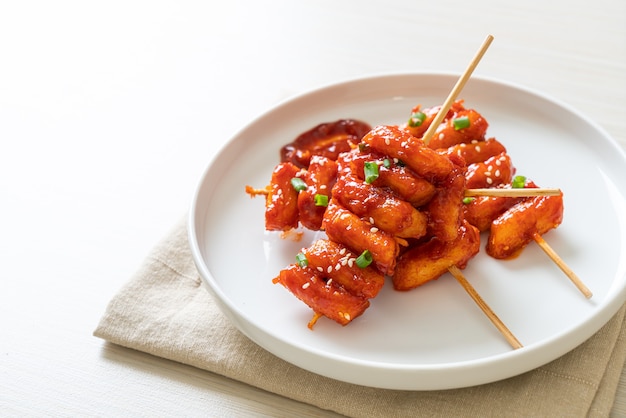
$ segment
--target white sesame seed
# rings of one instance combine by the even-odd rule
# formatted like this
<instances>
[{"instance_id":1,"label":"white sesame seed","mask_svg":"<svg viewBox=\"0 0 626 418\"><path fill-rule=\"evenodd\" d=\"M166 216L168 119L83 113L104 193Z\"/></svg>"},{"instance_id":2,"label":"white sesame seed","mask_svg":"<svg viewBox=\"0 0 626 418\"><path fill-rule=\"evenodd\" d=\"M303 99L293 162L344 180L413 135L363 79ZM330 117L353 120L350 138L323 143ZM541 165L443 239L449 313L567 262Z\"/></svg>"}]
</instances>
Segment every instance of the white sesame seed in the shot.
<instances>
[{"instance_id":1,"label":"white sesame seed","mask_svg":"<svg viewBox=\"0 0 626 418\"><path fill-rule=\"evenodd\" d=\"M302 285L302 289L306 289L310 286L310 282L307 282Z\"/></svg>"},{"instance_id":2,"label":"white sesame seed","mask_svg":"<svg viewBox=\"0 0 626 418\"><path fill-rule=\"evenodd\" d=\"M438 137L441 141L442 140L445 138L445 134L444 133L440 133Z\"/></svg>"},{"instance_id":3,"label":"white sesame seed","mask_svg":"<svg viewBox=\"0 0 626 418\"><path fill-rule=\"evenodd\" d=\"M372 225L374 222L374 221L373 217L371 217L370 216L369 221Z\"/></svg>"},{"instance_id":4,"label":"white sesame seed","mask_svg":"<svg viewBox=\"0 0 626 418\"><path fill-rule=\"evenodd\" d=\"M349 314L350 313L344 313L344 315L343 315L346 320L350 321L351 317Z\"/></svg>"},{"instance_id":5,"label":"white sesame seed","mask_svg":"<svg viewBox=\"0 0 626 418\"><path fill-rule=\"evenodd\" d=\"M340 262L339 264L338 262L335 267L335 270L340 270L341 266Z\"/></svg>"},{"instance_id":6,"label":"white sesame seed","mask_svg":"<svg viewBox=\"0 0 626 418\"><path fill-rule=\"evenodd\" d=\"M493 174L489 171L485 171L484 174L485 176L489 177Z\"/></svg>"},{"instance_id":7,"label":"white sesame seed","mask_svg":"<svg viewBox=\"0 0 626 418\"><path fill-rule=\"evenodd\" d=\"M495 173L495 175L496 177L500 177L501 174L500 170L496 170Z\"/></svg>"},{"instance_id":8,"label":"white sesame seed","mask_svg":"<svg viewBox=\"0 0 626 418\"><path fill-rule=\"evenodd\" d=\"M348 261L348 265L349 267L353 267L353 265L355 261L355 259L354 258L350 258Z\"/></svg>"},{"instance_id":9,"label":"white sesame seed","mask_svg":"<svg viewBox=\"0 0 626 418\"><path fill-rule=\"evenodd\" d=\"M317 269L318 271L323 272L324 271L322 267L320 266L318 266Z\"/></svg>"},{"instance_id":10,"label":"white sesame seed","mask_svg":"<svg viewBox=\"0 0 626 418\"><path fill-rule=\"evenodd\" d=\"M352 228L351 224L350 226L349 224L346 228L346 230L351 230Z\"/></svg>"},{"instance_id":11,"label":"white sesame seed","mask_svg":"<svg viewBox=\"0 0 626 418\"><path fill-rule=\"evenodd\" d=\"M328 278L327 285L330 285L332 283L333 279L331 277L329 280Z\"/></svg>"},{"instance_id":12,"label":"white sesame seed","mask_svg":"<svg viewBox=\"0 0 626 418\"><path fill-rule=\"evenodd\" d=\"M394 163L396 163L396 165L399 161L399 159L397 158L393 158Z\"/></svg>"},{"instance_id":13,"label":"white sesame seed","mask_svg":"<svg viewBox=\"0 0 626 418\"><path fill-rule=\"evenodd\" d=\"M479 143L478 142L478 140L475 140L475 139L470 142L473 144Z\"/></svg>"},{"instance_id":14,"label":"white sesame seed","mask_svg":"<svg viewBox=\"0 0 626 418\"><path fill-rule=\"evenodd\" d=\"M460 146L462 148L464 148L468 145L465 143L461 143Z\"/></svg>"},{"instance_id":15,"label":"white sesame seed","mask_svg":"<svg viewBox=\"0 0 626 418\"><path fill-rule=\"evenodd\" d=\"M341 248L339 252L340 255L344 255L346 251L346 248Z\"/></svg>"},{"instance_id":16,"label":"white sesame seed","mask_svg":"<svg viewBox=\"0 0 626 418\"><path fill-rule=\"evenodd\" d=\"M324 190L327 189L327 185L324 184L319 186L320 190Z\"/></svg>"},{"instance_id":17,"label":"white sesame seed","mask_svg":"<svg viewBox=\"0 0 626 418\"><path fill-rule=\"evenodd\" d=\"M341 264L342 266L346 266L348 260L344 258L344 259L341 260Z\"/></svg>"},{"instance_id":18,"label":"white sesame seed","mask_svg":"<svg viewBox=\"0 0 626 418\"><path fill-rule=\"evenodd\" d=\"M493 171L493 166L491 165L488 166L488 171Z\"/></svg>"},{"instance_id":19,"label":"white sesame seed","mask_svg":"<svg viewBox=\"0 0 626 418\"><path fill-rule=\"evenodd\" d=\"M390 140L389 138L385 138L385 143L388 147L390 144Z\"/></svg>"},{"instance_id":20,"label":"white sesame seed","mask_svg":"<svg viewBox=\"0 0 626 418\"><path fill-rule=\"evenodd\" d=\"M499 157L499 159L500 161L505 162L506 160L506 156L502 155L504 156Z\"/></svg>"},{"instance_id":21,"label":"white sesame seed","mask_svg":"<svg viewBox=\"0 0 626 418\"><path fill-rule=\"evenodd\" d=\"M487 176L486 181L490 186L493 182L493 181L490 177L488 177Z\"/></svg>"},{"instance_id":22,"label":"white sesame seed","mask_svg":"<svg viewBox=\"0 0 626 418\"><path fill-rule=\"evenodd\" d=\"M331 273L333 269L332 265L331 267L330 265L327 269L327 273Z\"/></svg>"},{"instance_id":23,"label":"white sesame seed","mask_svg":"<svg viewBox=\"0 0 626 418\"><path fill-rule=\"evenodd\" d=\"M370 227L370 232L375 233L379 231L380 230L376 227L372 227L371 229Z\"/></svg>"},{"instance_id":24,"label":"white sesame seed","mask_svg":"<svg viewBox=\"0 0 626 418\"><path fill-rule=\"evenodd\" d=\"M476 145L475 147L475 151L478 152L482 151L481 150L480 146Z\"/></svg>"},{"instance_id":25,"label":"white sesame seed","mask_svg":"<svg viewBox=\"0 0 626 418\"><path fill-rule=\"evenodd\" d=\"M495 165L497 166L501 166L502 163L500 159L499 159L495 161Z\"/></svg>"}]
</instances>

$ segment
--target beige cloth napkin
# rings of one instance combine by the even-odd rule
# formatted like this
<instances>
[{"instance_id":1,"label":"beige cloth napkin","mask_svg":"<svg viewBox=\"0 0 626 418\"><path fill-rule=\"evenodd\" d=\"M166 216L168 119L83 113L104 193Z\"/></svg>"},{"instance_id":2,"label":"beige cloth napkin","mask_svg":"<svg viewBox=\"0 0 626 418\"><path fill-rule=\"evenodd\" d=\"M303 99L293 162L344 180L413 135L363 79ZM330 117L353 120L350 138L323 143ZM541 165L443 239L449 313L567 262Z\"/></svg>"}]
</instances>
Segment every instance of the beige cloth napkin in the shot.
<instances>
[{"instance_id":1,"label":"beige cloth napkin","mask_svg":"<svg viewBox=\"0 0 626 418\"><path fill-rule=\"evenodd\" d=\"M554 416L578 417L582 416L603 417L609 415L626 355L626 331L624 307L594 336L570 353L540 368L516 377L486 385L446 391L400 391L376 389L341 382L305 371L274 356L246 338L223 315L201 282L188 247L185 225L182 221L152 252L137 273L110 302L94 334L110 342L220 374L290 398L350 416L364 417L473 416L541 417Z\"/></svg>"}]
</instances>

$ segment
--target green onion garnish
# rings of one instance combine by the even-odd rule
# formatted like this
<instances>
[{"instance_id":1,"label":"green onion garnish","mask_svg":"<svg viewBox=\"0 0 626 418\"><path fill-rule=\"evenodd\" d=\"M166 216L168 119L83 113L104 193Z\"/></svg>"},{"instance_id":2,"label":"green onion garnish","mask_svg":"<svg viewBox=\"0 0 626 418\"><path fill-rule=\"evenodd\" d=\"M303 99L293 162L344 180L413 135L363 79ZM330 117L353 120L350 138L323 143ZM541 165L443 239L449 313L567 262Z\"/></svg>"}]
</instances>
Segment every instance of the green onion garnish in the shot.
<instances>
[{"instance_id":1,"label":"green onion garnish","mask_svg":"<svg viewBox=\"0 0 626 418\"><path fill-rule=\"evenodd\" d=\"M464 205L465 204L469 204L474 200L476 199L473 197L464 197L462 201Z\"/></svg>"},{"instance_id":2,"label":"green onion garnish","mask_svg":"<svg viewBox=\"0 0 626 418\"><path fill-rule=\"evenodd\" d=\"M308 265L308 259L307 259L305 254L301 252L296 255L296 260L297 264L301 267L307 267Z\"/></svg>"},{"instance_id":3,"label":"green onion garnish","mask_svg":"<svg viewBox=\"0 0 626 418\"><path fill-rule=\"evenodd\" d=\"M526 177L524 176L518 175L513 178L511 185L512 188L524 188L526 183Z\"/></svg>"},{"instance_id":4,"label":"green onion garnish","mask_svg":"<svg viewBox=\"0 0 626 418\"><path fill-rule=\"evenodd\" d=\"M369 250L365 250L356 258L355 262L357 266L361 268L365 268L371 264L373 260L372 256Z\"/></svg>"},{"instance_id":5,"label":"green onion garnish","mask_svg":"<svg viewBox=\"0 0 626 418\"><path fill-rule=\"evenodd\" d=\"M454 129L456 130L460 130L466 128L470 126L470 121L468 117L466 116L462 116L464 117L460 117L453 120Z\"/></svg>"},{"instance_id":6,"label":"green onion garnish","mask_svg":"<svg viewBox=\"0 0 626 418\"><path fill-rule=\"evenodd\" d=\"M375 162L365 162L364 167L364 171L365 179L366 183L370 184L376 180L379 176L379 168L377 163Z\"/></svg>"},{"instance_id":7,"label":"green onion garnish","mask_svg":"<svg viewBox=\"0 0 626 418\"><path fill-rule=\"evenodd\" d=\"M314 200L315 206L319 206L326 207L328 206L328 196L326 195L321 194L317 194L314 196Z\"/></svg>"},{"instance_id":8,"label":"green onion garnish","mask_svg":"<svg viewBox=\"0 0 626 418\"><path fill-rule=\"evenodd\" d=\"M411 114L411 115L408 122L409 127L419 127L423 123L426 118L426 114L420 111L419 111Z\"/></svg>"},{"instance_id":9,"label":"green onion garnish","mask_svg":"<svg viewBox=\"0 0 626 418\"><path fill-rule=\"evenodd\" d=\"M306 183L300 178L296 177L295 177L290 180L292 186L295 190L299 192L305 190L307 187Z\"/></svg>"},{"instance_id":10,"label":"green onion garnish","mask_svg":"<svg viewBox=\"0 0 626 418\"><path fill-rule=\"evenodd\" d=\"M386 168L390 168L391 164L391 161L387 158L386 157L383 161L383 166Z\"/></svg>"}]
</instances>

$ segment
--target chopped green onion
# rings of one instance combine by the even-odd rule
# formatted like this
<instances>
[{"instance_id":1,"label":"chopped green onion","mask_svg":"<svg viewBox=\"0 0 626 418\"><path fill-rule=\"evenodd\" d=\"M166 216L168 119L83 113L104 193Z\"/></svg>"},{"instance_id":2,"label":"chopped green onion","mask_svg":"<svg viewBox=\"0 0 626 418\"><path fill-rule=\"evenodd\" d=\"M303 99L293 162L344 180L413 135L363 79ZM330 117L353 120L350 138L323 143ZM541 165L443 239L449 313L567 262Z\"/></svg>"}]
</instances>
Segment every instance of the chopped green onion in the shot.
<instances>
[{"instance_id":1,"label":"chopped green onion","mask_svg":"<svg viewBox=\"0 0 626 418\"><path fill-rule=\"evenodd\" d=\"M391 164L391 161L387 158L386 157L383 161L383 166L386 168L390 168Z\"/></svg>"},{"instance_id":2,"label":"chopped green onion","mask_svg":"<svg viewBox=\"0 0 626 418\"><path fill-rule=\"evenodd\" d=\"M409 119L408 123L409 127L418 127L422 125L427 116L423 112L419 111L412 113L412 114Z\"/></svg>"},{"instance_id":3,"label":"chopped green onion","mask_svg":"<svg viewBox=\"0 0 626 418\"><path fill-rule=\"evenodd\" d=\"M462 201L464 205L465 204L469 204L476 199L473 197L464 197Z\"/></svg>"},{"instance_id":4,"label":"chopped green onion","mask_svg":"<svg viewBox=\"0 0 626 418\"><path fill-rule=\"evenodd\" d=\"M518 175L513 178L511 185L512 188L524 188L526 183L526 177L524 176Z\"/></svg>"},{"instance_id":5,"label":"chopped green onion","mask_svg":"<svg viewBox=\"0 0 626 418\"><path fill-rule=\"evenodd\" d=\"M372 256L369 250L365 250L356 258L355 262L357 266L361 268L365 268L371 264L373 260Z\"/></svg>"},{"instance_id":6,"label":"chopped green onion","mask_svg":"<svg viewBox=\"0 0 626 418\"><path fill-rule=\"evenodd\" d=\"M321 194L317 194L314 196L314 200L315 206L321 206L325 207L328 206L328 196L326 195Z\"/></svg>"},{"instance_id":7,"label":"chopped green onion","mask_svg":"<svg viewBox=\"0 0 626 418\"><path fill-rule=\"evenodd\" d=\"M307 267L308 265L308 259L307 259L305 254L301 252L296 255L296 260L297 264L301 267Z\"/></svg>"},{"instance_id":8,"label":"chopped green onion","mask_svg":"<svg viewBox=\"0 0 626 418\"><path fill-rule=\"evenodd\" d=\"M296 177L295 177L290 180L290 181L293 188L298 192L305 190L306 190L307 186L305 182L300 178Z\"/></svg>"},{"instance_id":9,"label":"chopped green onion","mask_svg":"<svg viewBox=\"0 0 626 418\"><path fill-rule=\"evenodd\" d=\"M470 121L468 117L466 116L462 116L464 117L460 117L453 120L454 129L456 130L460 130L466 128L470 126Z\"/></svg>"},{"instance_id":10,"label":"chopped green onion","mask_svg":"<svg viewBox=\"0 0 626 418\"><path fill-rule=\"evenodd\" d=\"M375 162L365 162L364 167L364 171L365 179L366 183L370 184L376 180L379 176L379 168L377 163Z\"/></svg>"}]
</instances>

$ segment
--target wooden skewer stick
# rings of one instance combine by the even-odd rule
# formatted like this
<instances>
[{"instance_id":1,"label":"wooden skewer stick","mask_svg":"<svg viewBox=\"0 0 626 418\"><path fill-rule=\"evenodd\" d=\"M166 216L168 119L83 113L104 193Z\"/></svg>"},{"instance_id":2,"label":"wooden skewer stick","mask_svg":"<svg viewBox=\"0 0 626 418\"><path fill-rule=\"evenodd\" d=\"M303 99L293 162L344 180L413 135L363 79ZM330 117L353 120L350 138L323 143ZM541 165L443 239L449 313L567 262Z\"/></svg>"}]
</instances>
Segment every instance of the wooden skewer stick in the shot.
<instances>
[{"instance_id":1,"label":"wooden skewer stick","mask_svg":"<svg viewBox=\"0 0 626 418\"><path fill-rule=\"evenodd\" d=\"M459 268L455 266L449 267L449 271L462 286L479 307L491 321L493 324L500 332L514 349L517 349L523 347L519 341L499 318L487 304L473 287L466 279Z\"/></svg>"},{"instance_id":2,"label":"wooden skewer stick","mask_svg":"<svg viewBox=\"0 0 626 418\"><path fill-rule=\"evenodd\" d=\"M493 197L524 197L547 196L556 196L560 195L561 189L545 188L477 188L475 189L466 189L464 193L464 197L490 196ZM250 186L246 186L246 192L252 196L261 195L267 196L271 191L267 188L254 188Z\"/></svg>"},{"instance_id":3,"label":"wooden skewer stick","mask_svg":"<svg viewBox=\"0 0 626 418\"><path fill-rule=\"evenodd\" d=\"M479 188L475 189L466 189L464 195L467 197L483 196L502 197L523 197L546 196L557 196L561 194L561 190L557 188Z\"/></svg>"},{"instance_id":4,"label":"wooden skewer stick","mask_svg":"<svg viewBox=\"0 0 626 418\"><path fill-rule=\"evenodd\" d=\"M448 111L456 99L461 90L463 89L466 83L493 40L494 39L492 35L488 35L487 37L470 63L449 94L441 108L422 138L425 144L428 144L438 126L440 125Z\"/></svg>"},{"instance_id":5,"label":"wooden skewer stick","mask_svg":"<svg viewBox=\"0 0 626 418\"><path fill-rule=\"evenodd\" d=\"M453 103L471 75L473 71L491 43L493 39L493 35L488 35L486 39L466 69L457 82L422 138L425 144L428 144L438 126L442 121ZM465 278L458 267L453 265L447 268L449 271L463 287L469 295L497 328L514 349L522 347L521 344L504 324Z\"/></svg>"},{"instance_id":6,"label":"wooden skewer stick","mask_svg":"<svg viewBox=\"0 0 626 418\"><path fill-rule=\"evenodd\" d=\"M540 247L552 260L566 275L579 290L587 299L591 298L593 295L592 293L577 275L573 272L553 249L549 245L544 239L541 235L535 232L533 235L533 238Z\"/></svg>"}]
</instances>

